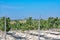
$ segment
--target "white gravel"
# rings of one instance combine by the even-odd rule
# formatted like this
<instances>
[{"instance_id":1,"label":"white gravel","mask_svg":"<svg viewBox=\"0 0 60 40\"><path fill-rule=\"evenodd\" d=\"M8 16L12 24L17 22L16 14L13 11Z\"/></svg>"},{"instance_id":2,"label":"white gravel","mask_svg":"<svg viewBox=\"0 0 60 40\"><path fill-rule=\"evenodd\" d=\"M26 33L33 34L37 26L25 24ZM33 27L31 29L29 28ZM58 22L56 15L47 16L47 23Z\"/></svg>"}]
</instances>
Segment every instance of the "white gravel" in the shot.
<instances>
[{"instance_id":1,"label":"white gravel","mask_svg":"<svg viewBox=\"0 0 60 40\"><path fill-rule=\"evenodd\" d=\"M26 34L26 30L25 32L18 31L11 31L8 33L13 33L14 32L16 36L17 34L18 36L27 38L27 40L38 40L38 36L33 35L29 34L28 33L39 34L38 33L38 31L34 30L36 31L33 30L31 31L30 31L27 33ZM60 35L54 35L57 34L59 34L60 32L56 32L52 31L54 32L50 31L43 31L39 32L42 33L39 35L44 35L44 36L39 38L42 40L46 40L44 37L56 39L60 39ZM6 40L15 40L15 38L10 35L7 35L6 38ZM3 39L0 40L4 40L4 32L2 37L2 33L0 33L0 37ZM55 33L55 34L49 34L51 33Z\"/></svg>"}]
</instances>

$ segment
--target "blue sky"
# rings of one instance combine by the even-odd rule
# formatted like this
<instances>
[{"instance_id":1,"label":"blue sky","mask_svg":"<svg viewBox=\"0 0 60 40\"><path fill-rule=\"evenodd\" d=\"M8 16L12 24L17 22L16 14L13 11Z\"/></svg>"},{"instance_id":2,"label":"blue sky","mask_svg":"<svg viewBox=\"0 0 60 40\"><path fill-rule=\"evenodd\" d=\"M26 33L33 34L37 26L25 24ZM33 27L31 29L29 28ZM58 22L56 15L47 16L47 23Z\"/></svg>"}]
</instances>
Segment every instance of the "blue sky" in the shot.
<instances>
[{"instance_id":1,"label":"blue sky","mask_svg":"<svg viewBox=\"0 0 60 40\"><path fill-rule=\"evenodd\" d=\"M40 16L45 19L46 19L51 16L54 17L59 17L60 19L60 0L0 0L0 17L5 16L10 17L12 19L17 19L22 18L20 19L25 18L29 18L27 17L32 16L34 18L38 18Z\"/></svg>"}]
</instances>

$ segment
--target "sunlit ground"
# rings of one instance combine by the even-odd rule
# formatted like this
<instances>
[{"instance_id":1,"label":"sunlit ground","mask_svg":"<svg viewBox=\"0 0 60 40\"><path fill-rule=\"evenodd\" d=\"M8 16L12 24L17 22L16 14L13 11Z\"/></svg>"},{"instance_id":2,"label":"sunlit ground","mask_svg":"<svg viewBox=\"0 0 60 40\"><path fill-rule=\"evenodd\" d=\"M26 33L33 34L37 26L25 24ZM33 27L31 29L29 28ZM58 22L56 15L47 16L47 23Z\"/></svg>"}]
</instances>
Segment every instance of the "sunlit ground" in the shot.
<instances>
[{"instance_id":1,"label":"sunlit ground","mask_svg":"<svg viewBox=\"0 0 60 40\"><path fill-rule=\"evenodd\" d=\"M38 34L39 36L38 30L36 30L24 31L24 32L19 30L15 30L13 31L9 31L6 36L6 40L38 40ZM60 40L60 31L58 30L47 30L43 31L45 30L40 30L40 39L43 40ZM3 33L0 29L0 39L4 40L4 31Z\"/></svg>"}]
</instances>

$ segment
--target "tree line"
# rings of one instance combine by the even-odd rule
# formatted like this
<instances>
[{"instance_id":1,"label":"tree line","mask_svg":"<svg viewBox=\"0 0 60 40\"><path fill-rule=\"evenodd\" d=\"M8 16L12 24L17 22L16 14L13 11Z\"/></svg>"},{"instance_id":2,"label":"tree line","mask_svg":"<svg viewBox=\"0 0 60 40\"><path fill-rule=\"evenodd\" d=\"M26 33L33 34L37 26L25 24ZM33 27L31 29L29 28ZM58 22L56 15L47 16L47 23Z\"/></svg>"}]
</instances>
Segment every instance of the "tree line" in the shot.
<instances>
[{"instance_id":1,"label":"tree line","mask_svg":"<svg viewBox=\"0 0 60 40\"><path fill-rule=\"evenodd\" d=\"M38 28L39 22L40 20L40 29L43 30L47 29L51 29L55 28L56 29L60 28L60 19L57 17L53 18L55 17L50 17L47 19L42 19L42 17L39 21L39 19L34 19L31 17L21 20L13 20L13 21L8 17L6 17L6 29L7 32L12 29L13 30L24 30L22 31L27 30L37 30ZM4 28L5 24L4 26L5 20L4 22L5 18L5 17L1 17L0 20L0 30L4 31Z\"/></svg>"}]
</instances>

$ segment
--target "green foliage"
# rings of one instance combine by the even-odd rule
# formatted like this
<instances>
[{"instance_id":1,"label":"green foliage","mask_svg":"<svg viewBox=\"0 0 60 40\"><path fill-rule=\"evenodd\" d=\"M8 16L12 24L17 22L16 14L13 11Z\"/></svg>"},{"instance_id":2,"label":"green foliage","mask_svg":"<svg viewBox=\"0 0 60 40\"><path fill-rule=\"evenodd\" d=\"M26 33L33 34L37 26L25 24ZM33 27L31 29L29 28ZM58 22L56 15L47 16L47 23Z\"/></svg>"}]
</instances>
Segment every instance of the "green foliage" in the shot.
<instances>
[{"instance_id":1,"label":"green foliage","mask_svg":"<svg viewBox=\"0 0 60 40\"><path fill-rule=\"evenodd\" d=\"M0 20L1 21L0 24L0 29L4 31L5 29L5 17L2 17ZM6 31L8 32L9 31L11 27L10 26L10 18L8 16L6 19Z\"/></svg>"},{"instance_id":2,"label":"green foliage","mask_svg":"<svg viewBox=\"0 0 60 40\"><path fill-rule=\"evenodd\" d=\"M10 18L8 18L10 17L6 18L6 30L7 32L11 29L10 24Z\"/></svg>"},{"instance_id":3,"label":"green foliage","mask_svg":"<svg viewBox=\"0 0 60 40\"><path fill-rule=\"evenodd\" d=\"M32 19L32 17L26 18L28 19L20 20L12 20L16 23L11 24L11 22L10 24L11 20L8 16L6 19L6 24L7 30L6 28L7 33L12 27L13 30L17 30L15 29L20 30L24 30L22 31L27 30L37 30L38 28L38 19ZM49 18L45 20L46 19L40 19L40 29L49 29L56 28L60 28L60 19L58 17L54 18L55 17L49 17ZM0 30L4 30L4 26L5 20L4 22L5 18L6 17L1 17L0 20ZM26 20L26 22L23 21ZM24 22L19 22L22 21Z\"/></svg>"}]
</instances>

